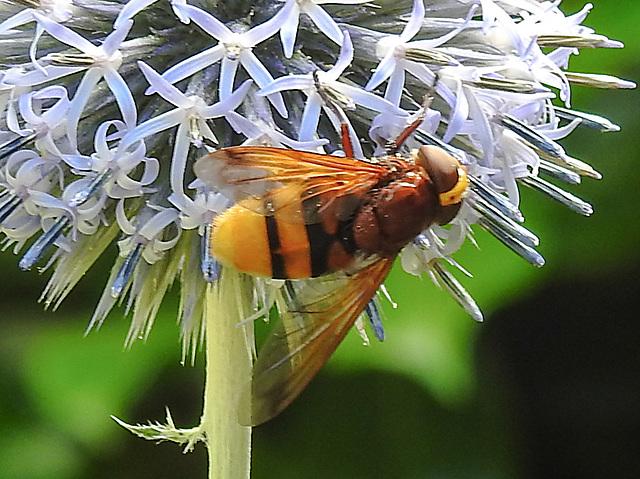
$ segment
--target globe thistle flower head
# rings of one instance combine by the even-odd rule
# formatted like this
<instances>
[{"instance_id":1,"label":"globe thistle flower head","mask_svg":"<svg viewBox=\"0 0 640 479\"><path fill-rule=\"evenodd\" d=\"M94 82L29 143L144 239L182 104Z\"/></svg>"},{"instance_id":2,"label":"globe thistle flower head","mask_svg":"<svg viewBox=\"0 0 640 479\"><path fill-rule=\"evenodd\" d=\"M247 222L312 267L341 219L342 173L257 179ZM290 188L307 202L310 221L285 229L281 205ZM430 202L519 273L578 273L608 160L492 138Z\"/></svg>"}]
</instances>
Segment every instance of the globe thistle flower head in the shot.
<instances>
[{"instance_id":1,"label":"globe thistle flower head","mask_svg":"<svg viewBox=\"0 0 640 479\"><path fill-rule=\"evenodd\" d=\"M89 327L99 326L113 307L124 300L133 317L127 343L147 336L165 292L174 281L182 282L180 317L185 355L195 351L203 336L204 289L219 277L220 267L210 249L212 221L234 202L233 194L213 189L192 174L193 161L214 149L240 145L265 145L361 158L379 155L413 121L421 122L397 154L425 144L443 149L467 168L470 184L459 213L445 226L430 226L400 252L402 267L411 274L427 273L477 320L483 319L479 307L444 265L460 267L451 256L472 236L472 225L477 224L535 266L544 265L537 236L522 226L523 217L518 208L520 185L531 188L586 216L592 207L557 184L578 184L582 176L601 177L593 167L569 155L558 142L578 127L614 132L618 127L602 117L571 109L571 86L578 85L612 89L634 87L634 83L605 75L568 71L569 58L585 48L619 48L623 45L581 25L592 5L572 15L564 15L558 2L491 0L456 2L424 0L367 3L359 0L300 0L243 2L134 0L128 2L10 1L0 15L0 43L5 53L0 78L0 225L6 247L21 255L20 269L54 269L42 298L46 305L57 306L109 245L115 242L120 251ZM282 283L255 279L253 286L256 314L269 310ZM365 310L377 338L383 337L376 298ZM354 151L343 151L342 127L346 130Z\"/></svg>"},{"instance_id":2,"label":"globe thistle flower head","mask_svg":"<svg viewBox=\"0 0 640 479\"><path fill-rule=\"evenodd\" d=\"M196 178L193 168L198 158L235 146L280 148L363 161L363 169L376 163L375 157L419 158L414 151L429 151L455 159L461 179L452 190L461 201L447 217L420 232L399 252L401 268L413 275L426 274L479 322L483 317L480 308L448 268L464 269L453 256L479 226L535 267L544 265L537 236L522 225L524 218L519 209L521 186L529 187L583 215L591 215L593 207L560 186L580 183L582 177L601 178L596 168L567 154L560 141L578 127L613 132L620 128L603 117L573 109L570 92L575 85L609 89L633 88L636 84L607 75L570 71L568 61L582 50L623 46L583 25L592 4L571 15L564 15L560 1L518 0L443 1L439 0L259 0L248 2L137 0L128 1L6 0L0 13L0 113L0 226L4 247L19 255L20 269L53 270L41 298L46 306L56 308L98 258L114 243L119 251L88 329L99 327L115 305L123 304L132 318L126 344L148 337L164 295L173 283L180 283L179 323L184 357L193 357L206 336L208 372L201 425L190 429L177 429L168 411L166 424L122 425L144 438L180 442L188 450L203 440L210 452L210 477L249 477L250 428L237 424L250 395L237 399L252 371L254 318L268 317L273 306L282 315L299 309L306 280L282 280L241 275L218 262L215 221L238 202L237 191ZM378 341L386 338L381 318L381 299L390 297L382 285L355 321L356 330L367 343L366 323ZM247 167L240 181L256 173ZM321 295L317 303L332 308ZM292 339L302 330L296 322ZM279 411L267 411L264 421Z\"/></svg>"},{"instance_id":3,"label":"globe thistle flower head","mask_svg":"<svg viewBox=\"0 0 640 479\"><path fill-rule=\"evenodd\" d=\"M592 207L541 176L574 184L583 176L600 177L592 167L568 155L557 141L579 126L611 131L618 128L603 118L570 109L570 87L576 83L602 88L629 88L633 83L611 77L567 72L568 59L582 48L618 48L623 46L581 25L592 5L566 17L557 3L492 1L472 2L383 2L377 7L358 0L262 2L240 5L132 0L127 3L76 4L62 1L11 3L0 24L0 38L8 60L0 75L0 106L3 112L0 222L6 246L21 254L20 267L25 270L42 263L55 269L42 299L55 307L108 245L116 240L120 253L91 324L99 325L113 306L128 294L128 306L134 310L130 341L147 334L165 291L175 279L181 278L183 299L180 313L187 350L192 349L203 331L196 316L203 311L201 294L207 282L216 280L220 269L207 244L213 218L227 208L233 199L193 178L192 161L213 148L243 144L263 144L330 153L340 150L340 122L345 120L356 158L379 154L419 113L427 95L422 124L407 145L432 144L444 149L468 167L471 184L462 209L450 225L429 227L401 252L402 266L413 275L427 272L477 319L482 319L478 307L443 265L471 234L471 224L479 224L532 264L542 266L545 260L534 250L540 240L521 225L518 185L528 186L587 216ZM557 92L565 107L553 104Z\"/></svg>"}]
</instances>

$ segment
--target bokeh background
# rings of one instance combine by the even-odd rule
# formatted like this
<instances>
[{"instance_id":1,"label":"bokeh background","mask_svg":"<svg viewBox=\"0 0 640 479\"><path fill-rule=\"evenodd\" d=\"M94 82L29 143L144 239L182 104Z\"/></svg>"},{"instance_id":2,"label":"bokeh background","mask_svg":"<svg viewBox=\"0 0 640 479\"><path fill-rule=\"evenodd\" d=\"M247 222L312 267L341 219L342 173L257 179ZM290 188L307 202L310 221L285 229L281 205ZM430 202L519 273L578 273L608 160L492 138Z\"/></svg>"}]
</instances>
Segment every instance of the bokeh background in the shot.
<instances>
[{"instance_id":1,"label":"bokeh background","mask_svg":"<svg viewBox=\"0 0 640 479\"><path fill-rule=\"evenodd\" d=\"M623 127L622 132L603 134L580 128L562 143L569 153L590 163L605 176L601 181L587 179L571 191L595 205L595 215L586 219L535 193L524 191L521 207L527 219L525 225L540 236L547 265L538 271L479 229L476 235L479 249L468 243L455 257L475 278L459 277L484 310L486 322L476 325L454 302L427 279L413 278L395 269L386 284L399 308L386 307L387 341L366 347L352 334L298 400L282 416L254 430L253 473L254 478L640 478L640 222L640 93L636 91L599 91L576 87L573 91L573 107L602 114ZM57 312L45 312L37 301L48 275L19 272L16 258L7 251L0 258L0 478L206 478L206 455L203 447L183 456L179 445L139 440L110 420L110 413L132 423L164 419L167 405L179 427L195 426L200 413L204 354L200 354L194 366L180 364L175 294L165 301L148 341L123 350L128 323L121 308L113 312L100 330L82 337L116 254L115 248L93 268ZM626 49L585 51L570 63L574 71L605 72L636 81L640 80L640 37L637 33L640 3L612 0L596 2L586 22L599 32L626 43ZM565 0L561 6L568 14L579 10L584 2Z\"/></svg>"}]
</instances>

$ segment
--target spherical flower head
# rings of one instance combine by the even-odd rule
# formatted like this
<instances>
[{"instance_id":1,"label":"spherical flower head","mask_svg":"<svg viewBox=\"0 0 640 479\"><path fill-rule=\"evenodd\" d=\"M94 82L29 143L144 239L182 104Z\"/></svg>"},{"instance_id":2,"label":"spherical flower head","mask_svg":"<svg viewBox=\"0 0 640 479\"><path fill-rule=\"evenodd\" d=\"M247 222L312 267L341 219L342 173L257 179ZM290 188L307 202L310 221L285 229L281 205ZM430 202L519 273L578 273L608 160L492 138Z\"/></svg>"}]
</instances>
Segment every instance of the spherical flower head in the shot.
<instances>
[{"instance_id":1,"label":"spherical flower head","mask_svg":"<svg viewBox=\"0 0 640 479\"><path fill-rule=\"evenodd\" d=\"M623 45L581 25L591 6L573 15L564 15L559 2L484 0L480 2L428 1L370 3L357 0L302 0L241 2L142 0L73 3L61 0L14 2L0 14L0 37L5 53L0 76L0 229L26 271L39 264L54 270L42 298L55 308L109 245L117 241L119 253L89 327L99 326L112 308L126 296L133 316L127 343L147 336L164 294L174 281L182 282L179 318L185 355L195 352L203 337L204 290L219 279L221 269L210 246L213 220L234 204L234 196L193 176L194 161L216 149L244 145L261 145L363 159L389 153L407 158L411 149L431 144L457 159L469 179L460 210L447 224L429 226L399 253L403 269L414 275L427 274L477 320L483 319L479 307L444 265L460 267L452 257L479 225L534 266L543 266L536 236L521 225L519 187L528 186L586 216L593 211L589 204L562 189L561 183L579 183L582 177L600 178L595 168L569 155L558 141L580 127L612 132L619 128L600 116L571 109L571 86L576 84L608 89L633 88L634 83L609 76L569 71L569 59L583 48L619 48ZM282 281L250 279L253 302L248 317L261 316L282 296ZM377 338L383 337L376 298L365 310ZM388 147L409 125L419 123L397 151Z\"/></svg>"}]
</instances>

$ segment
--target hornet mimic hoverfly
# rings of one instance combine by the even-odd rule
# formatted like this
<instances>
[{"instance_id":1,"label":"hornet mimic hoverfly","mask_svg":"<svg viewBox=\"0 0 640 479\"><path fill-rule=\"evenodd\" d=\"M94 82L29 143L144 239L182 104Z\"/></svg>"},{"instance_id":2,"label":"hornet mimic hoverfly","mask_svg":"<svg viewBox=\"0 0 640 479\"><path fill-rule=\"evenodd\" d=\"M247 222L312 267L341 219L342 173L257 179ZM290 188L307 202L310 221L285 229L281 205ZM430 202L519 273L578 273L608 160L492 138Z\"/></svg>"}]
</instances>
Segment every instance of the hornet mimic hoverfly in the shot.
<instances>
[{"instance_id":1,"label":"hornet mimic hoverfly","mask_svg":"<svg viewBox=\"0 0 640 479\"><path fill-rule=\"evenodd\" d=\"M391 145L386 156L363 161L354 159L351 141L344 120L342 124L343 157L271 147L247 146L220 149L199 159L194 168L198 178L235 201L234 205L216 217L213 224L210 247L213 255L220 263L252 275L286 280L283 291L287 311L280 311L280 319L260 350L254 368L251 388L252 409L250 418L240 418L244 422L256 425L271 419L292 402L331 355L368 304L387 275L399 251L430 225L449 223L458 211L468 186L467 170L452 156L439 147L423 146L406 158L395 153L403 143L418 127L424 118L419 118L403 131Z\"/></svg>"}]
</instances>

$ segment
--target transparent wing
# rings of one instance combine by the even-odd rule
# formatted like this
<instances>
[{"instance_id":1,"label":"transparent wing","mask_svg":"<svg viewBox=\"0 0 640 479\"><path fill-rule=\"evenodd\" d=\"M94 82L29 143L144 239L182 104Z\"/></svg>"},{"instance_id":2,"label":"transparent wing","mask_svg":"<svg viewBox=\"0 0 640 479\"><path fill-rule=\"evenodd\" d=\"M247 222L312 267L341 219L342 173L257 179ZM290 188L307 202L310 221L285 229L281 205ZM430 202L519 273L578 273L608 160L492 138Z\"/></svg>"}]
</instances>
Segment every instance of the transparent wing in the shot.
<instances>
[{"instance_id":1,"label":"transparent wing","mask_svg":"<svg viewBox=\"0 0 640 479\"><path fill-rule=\"evenodd\" d=\"M393 263L393 259L378 258L372 263L350 276L343 273L307 280L287 281L283 295L283 306L278 323L260 350L254 369L251 389L252 405L251 418L241 418L242 423L255 425L263 423L280 413L296 398L337 347L387 275Z\"/></svg>"},{"instance_id":2,"label":"transparent wing","mask_svg":"<svg viewBox=\"0 0 640 479\"><path fill-rule=\"evenodd\" d=\"M353 159L280 148L251 146L247 147L235 147L218 150L199 159L194 166L194 171L200 179L238 204L266 216L276 215L286 210L286 216L281 214L281 220L287 217L296 222L321 222L320 215L307 213L333 208L333 202L341 200L352 203L351 198L357 198L373 187L388 170L382 166ZM303 201L306 205L307 215L301 215Z\"/></svg>"}]
</instances>

